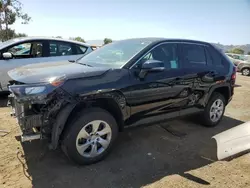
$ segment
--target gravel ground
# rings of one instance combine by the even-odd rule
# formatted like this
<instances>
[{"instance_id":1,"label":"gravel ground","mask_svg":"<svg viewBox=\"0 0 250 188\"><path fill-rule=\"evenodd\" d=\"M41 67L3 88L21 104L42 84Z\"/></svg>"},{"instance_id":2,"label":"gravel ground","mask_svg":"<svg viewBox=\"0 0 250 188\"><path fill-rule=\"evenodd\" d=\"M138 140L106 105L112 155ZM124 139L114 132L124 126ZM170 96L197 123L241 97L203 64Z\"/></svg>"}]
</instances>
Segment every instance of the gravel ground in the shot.
<instances>
[{"instance_id":1,"label":"gravel ground","mask_svg":"<svg viewBox=\"0 0 250 188\"><path fill-rule=\"evenodd\" d=\"M46 142L34 141L30 143L21 144L15 137L21 133L15 120L9 116L9 108L3 107L7 101L3 99L0 102L0 129L8 130L10 133L5 136L0 136L0 187L23 187L27 188L32 187L103 187L148 187L152 188L169 187L193 187L216 187L220 188L227 187L237 188L244 187L250 187L250 155L248 154L229 161L213 161L208 158L214 154L212 148L206 153L203 152L204 148L207 149L210 138L216 134L250 120L250 99L249 95L250 89L250 77L244 77L238 74L237 81L238 86L235 90L235 94L233 100L228 106L223 120L217 128L205 128L201 126L196 122L194 117L166 122L152 126L132 128L125 130L120 136L115 148L108 158L101 162L90 166L75 166L69 162L60 150L54 151L49 151L46 146ZM172 134L166 130L171 130L176 134Z\"/></svg>"}]
</instances>

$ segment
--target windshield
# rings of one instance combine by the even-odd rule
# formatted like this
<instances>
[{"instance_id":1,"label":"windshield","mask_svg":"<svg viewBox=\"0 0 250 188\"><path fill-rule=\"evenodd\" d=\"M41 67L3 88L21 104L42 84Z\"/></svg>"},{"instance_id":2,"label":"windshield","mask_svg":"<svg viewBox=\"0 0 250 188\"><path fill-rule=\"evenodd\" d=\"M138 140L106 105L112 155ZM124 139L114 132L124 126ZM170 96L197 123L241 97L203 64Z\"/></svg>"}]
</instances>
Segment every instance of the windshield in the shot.
<instances>
[{"instance_id":1,"label":"windshield","mask_svg":"<svg viewBox=\"0 0 250 188\"><path fill-rule=\"evenodd\" d=\"M116 68L120 68L123 65L127 63L130 59L147 46L154 40L150 39L130 39L128 40L123 40L111 43L100 48L83 57L77 61L77 63L84 64L91 66Z\"/></svg>"},{"instance_id":2,"label":"windshield","mask_svg":"<svg viewBox=\"0 0 250 188\"><path fill-rule=\"evenodd\" d=\"M4 42L0 42L0 47L9 45L10 44L14 43L20 40L19 38L15 38L15 39L8 40Z\"/></svg>"}]
</instances>

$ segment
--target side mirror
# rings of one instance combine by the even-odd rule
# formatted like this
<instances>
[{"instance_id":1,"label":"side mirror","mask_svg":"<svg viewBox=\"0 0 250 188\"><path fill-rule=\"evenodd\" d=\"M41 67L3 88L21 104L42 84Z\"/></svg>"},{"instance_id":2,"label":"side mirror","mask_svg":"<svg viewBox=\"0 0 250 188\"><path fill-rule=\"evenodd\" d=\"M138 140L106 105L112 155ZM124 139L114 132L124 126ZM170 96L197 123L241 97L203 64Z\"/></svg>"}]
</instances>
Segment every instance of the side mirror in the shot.
<instances>
[{"instance_id":1,"label":"side mirror","mask_svg":"<svg viewBox=\"0 0 250 188\"><path fill-rule=\"evenodd\" d=\"M12 59L13 57L12 53L8 52L6 52L2 54L3 58L6 59Z\"/></svg>"},{"instance_id":2,"label":"side mirror","mask_svg":"<svg viewBox=\"0 0 250 188\"><path fill-rule=\"evenodd\" d=\"M140 78L144 78L148 72L161 72L165 70L164 63L160 61L156 60L148 60L146 61L142 64L141 69L139 75Z\"/></svg>"}]
</instances>

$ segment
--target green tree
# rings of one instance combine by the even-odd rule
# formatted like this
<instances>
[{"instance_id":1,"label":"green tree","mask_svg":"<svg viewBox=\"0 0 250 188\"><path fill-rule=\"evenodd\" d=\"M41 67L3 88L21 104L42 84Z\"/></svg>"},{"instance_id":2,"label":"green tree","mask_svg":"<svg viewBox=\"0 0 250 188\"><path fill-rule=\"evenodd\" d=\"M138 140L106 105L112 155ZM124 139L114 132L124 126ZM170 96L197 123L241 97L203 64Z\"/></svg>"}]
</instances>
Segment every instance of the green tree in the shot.
<instances>
[{"instance_id":1,"label":"green tree","mask_svg":"<svg viewBox=\"0 0 250 188\"><path fill-rule=\"evenodd\" d=\"M24 33L18 33L16 34L15 34L14 38L23 37L27 37L28 35Z\"/></svg>"},{"instance_id":2,"label":"green tree","mask_svg":"<svg viewBox=\"0 0 250 188\"><path fill-rule=\"evenodd\" d=\"M11 39L11 38L15 38L15 31L11 29L3 29L1 30L0 28L0 39L1 41L5 41Z\"/></svg>"},{"instance_id":3,"label":"green tree","mask_svg":"<svg viewBox=\"0 0 250 188\"><path fill-rule=\"evenodd\" d=\"M246 54L249 55L250 55L250 51Z\"/></svg>"},{"instance_id":4,"label":"green tree","mask_svg":"<svg viewBox=\"0 0 250 188\"><path fill-rule=\"evenodd\" d=\"M16 33L15 30L9 29L5 30L7 29L3 30L0 30L0 40L4 41L14 38L23 37L27 37L27 34L23 33Z\"/></svg>"},{"instance_id":5,"label":"green tree","mask_svg":"<svg viewBox=\"0 0 250 188\"><path fill-rule=\"evenodd\" d=\"M108 38L105 38L103 42L105 43L103 44L107 44L112 43L112 39Z\"/></svg>"},{"instance_id":6,"label":"green tree","mask_svg":"<svg viewBox=\"0 0 250 188\"><path fill-rule=\"evenodd\" d=\"M231 50L230 49L230 53L240 54L244 54L244 50L240 48L235 48Z\"/></svg>"},{"instance_id":7,"label":"green tree","mask_svg":"<svg viewBox=\"0 0 250 188\"><path fill-rule=\"evenodd\" d=\"M78 36L79 37L71 38L69 39L73 40L85 43L85 40L82 38Z\"/></svg>"},{"instance_id":8,"label":"green tree","mask_svg":"<svg viewBox=\"0 0 250 188\"><path fill-rule=\"evenodd\" d=\"M16 0L0 0L0 40L4 41L12 38L16 36L15 30L11 30L9 27L9 26L14 24L18 18L19 19L20 19L22 24L27 24L31 19L32 18L28 16L28 14L22 12L22 4L20 1Z\"/></svg>"}]
</instances>

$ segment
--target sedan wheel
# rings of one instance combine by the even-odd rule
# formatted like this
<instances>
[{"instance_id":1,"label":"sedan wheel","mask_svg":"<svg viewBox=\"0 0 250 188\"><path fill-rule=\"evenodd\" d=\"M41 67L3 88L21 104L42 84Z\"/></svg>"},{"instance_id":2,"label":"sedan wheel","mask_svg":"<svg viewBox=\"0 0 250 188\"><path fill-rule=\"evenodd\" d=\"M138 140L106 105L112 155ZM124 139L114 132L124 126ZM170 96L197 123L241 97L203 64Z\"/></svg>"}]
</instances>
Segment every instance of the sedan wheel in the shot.
<instances>
[{"instance_id":1,"label":"sedan wheel","mask_svg":"<svg viewBox=\"0 0 250 188\"><path fill-rule=\"evenodd\" d=\"M246 68L245 67L242 71L242 75L247 76L249 76L250 74L250 69Z\"/></svg>"}]
</instances>

